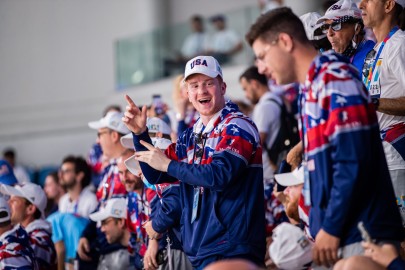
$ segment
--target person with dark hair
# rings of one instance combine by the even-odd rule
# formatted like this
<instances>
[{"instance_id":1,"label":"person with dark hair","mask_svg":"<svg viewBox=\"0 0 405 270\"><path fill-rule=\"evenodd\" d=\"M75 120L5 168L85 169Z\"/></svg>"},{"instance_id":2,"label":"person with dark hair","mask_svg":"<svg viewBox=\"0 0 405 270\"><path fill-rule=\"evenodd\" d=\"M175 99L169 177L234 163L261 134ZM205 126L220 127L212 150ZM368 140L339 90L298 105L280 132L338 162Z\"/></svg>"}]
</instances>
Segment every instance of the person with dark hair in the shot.
<instances>
[{"instance_id":1,"label":"person with dark hair","mask_svg":"<svg viewBox=\"0 0 405 270\"><path fill-rule=\"evenodd\" d=\"M267 77L259 72L257 66L251 66L240 75L239 81L245 93L245 97L253 104L255 104L252 115L252 119L258 129L263 149L270 150L275 142L281 126L281 109L283 105L283 100L281 96L277 94L270 91L267 84ZM280 223L287 220L281 202L276 199L272 193L274 185L274 173L277 169L277 164L269 156L269 151L262 150L263 172L263 180L265 191L266 215L266 230L267 236L271 236L272 230Z\"/></svg>"},{"instance_id":2,"label":"person with dark hair","mask_svg":"<svg viewBox=\"0 0 405 270\"><path fill-rule=\"evenodd\" d=\"M361 1L360 7L364 24L372 29L376 37L377 43L373 50L367 55L362 72L363 80L371 97L376 110L380 128L380 135L382 139L390 174L396 197L401 214L404 228L405 226L405 188L405 87L405 32L399 29L398 22L401 12L404 13L405 0L371 0L369 1Z\"/></svg>"},{"instance_id":3,"label":"person with dark hair","mask_svg":"<svg viewBox=\"0 0 405 270\"><path fill-rule=\"evenodd\" d=\"M26 269L39 270L38 264L34 252L29 243L29 237L27 233L20 224L13 226L10 219L11 216L10 209L6 201L0 197L0 269Z\"/></svg>"},{"instance_id":4,"label":"person with dark hair","mask_svg":"<svg viewBox=\"0 0 405 270\"><path fill-rule=\"evenodd\" d=\"M377 118L373 107L355 68L343 57L331 51L319 54L307 38L303 24L290 8L279 8L263 15L252 25L246 37L258 60L263 62L279 84L298 82L302 84L299 100L299 107L301 126L301 136L304 152L304 198L307 205L311 204L310 219L309 225L311 234L315 239L313 254L314 262L319 266L331 267L338 259L338 250L343 258L364 253L361 243L362 237L357 227L358 222L362 221L375 241L391 241L399 244L404 236L401 220L394 198L395 198L379 134Z\"/></svg>"},{"instance_id":5,"label":"person with dark hair","mask_svg":"<svg viewBox=\"0 0 405 270\"><path fill-rule=\"evenodd\" d=\"M16 152L13 148L9 148L3 151L3 158L12 166L14 174L17 179L19 184L27 183L31 182L31 180L27 172L24 167L16 163Z\"/></svg>"},{"instance_id":6,"label":"person with dark hair","mask_svg":"<svg viewBox=\"0 0 405 270\"><path fill-rule=\"evenodd\" d=\"M353 0L341 0L334 4L326 11L324 16L318 19L317 23L322 24L321 29L326 34L331 44L334 51L348 58L350 62L356 67L360 75L362 70L364 61L367 54L374 46L376 42L365 39L364 25L361 16L361 11Z\"/></svg>"},{"instance_id":7,"label":"person with dark hair","mask_svg":"<svg viewBox=\"0 0 405 270\"><path fill-rule=\"evenodd\" d=\"M6 185L2 185L0 188L1 193L11 196L8 203L9 203L11 210L11 222L14 226L18 224L24 227L29 236L29 241L35 255L40 270L56 270L56 253L54 244L51 239L52 231L51 224L47 221L43 219L46 205L46 195L42 188L38 185L32 183L28 183L21 186L17 185L14 187Z\"/></svg>"},{"instance_id":8,"label":"person with dark hair","mask_svg":"<svg viewBox=\"0 0 405 270\"><path fill-rule=\"evenodd\" d=\"M67 193L60 198L59 205L59 212L64 213L71 213L83 217L88 218L89 214L95 210L98 204L96 196L86 188L91 180L91 171L89 166L85 160L81 157L68 156L63 159L60 169L59 174L61 185L66 189Z\"/></svg>"},{"instance_id":9,"label":"person with dark hair","mask_svg":"<svg viewBox=\"0 0 405 270\"><path fill-rule=\"evenodd\" d=\"M45 179L44 190L46 194L47 198L47 205L45 209L45 217L47 217L51 214L57 211L58 211L58 206L60 198L65 194L65 190L63 188L60 183L58 170L53 172L49 173L47 177Z\"/></svg>"}]
</instances>

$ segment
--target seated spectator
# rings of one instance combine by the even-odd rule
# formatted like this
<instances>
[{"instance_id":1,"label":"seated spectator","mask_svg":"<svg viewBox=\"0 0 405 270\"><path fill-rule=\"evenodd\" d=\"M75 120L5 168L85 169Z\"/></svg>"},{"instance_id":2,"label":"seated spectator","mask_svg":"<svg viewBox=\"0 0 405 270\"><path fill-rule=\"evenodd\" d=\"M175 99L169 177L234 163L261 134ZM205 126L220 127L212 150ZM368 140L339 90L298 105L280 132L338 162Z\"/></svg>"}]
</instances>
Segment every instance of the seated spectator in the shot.
<instances>
[{"instance_id":1,"label":"seated spectator","mask_svg":"<svg viewBox=\"0 0 405 270\"><path fill-rule=\"evenodd\" d=\"M45 217L47 217L51 214L57 211L58 211L58 206L60 198L65 194L65 191L61 185L59 180L59 176L57 171L54 171L49 174L45 179L45 183L44 190L47 197L47 205L45 209Z\"/></svg>"},{"instance_id":2,"label":"seated spectator","mask_svg":"<svg viewBox=\"0 0 405 270\"><path fill-rule=\"evenodd\" d=\"M51 224L43 219L46 205L46 197L45 193L40 186L32 183L28 183L22 186L18 185L14 187L6 185L2 185L0 189L1 193L11 196L9 200L9 204L11 209L11 223L15 225L19 224L24 227L29 236L29 241L39 266L39 270L49 270L56 269L56 253L54 245L51 239L52 231Z\"/></svg>"},{"instance_id":3,"label":"seated spectator","mask_svg":"<svg viewBox=\"0 0 405 270\"><path fill-rule=\"evenodd\" d=\"M207 48L207 50L205 54L210 55L217 59L220 64L228 63L231 59L231 57L243 49L243 45L241 39L234 30L227 28L226 23L226 19L224 15L220 14L219 15L213 16L210 20L213 25L215 29L215 33L211 36Z\"/></svg>"},{"instance_id":4,"label":"seated spectator","mask_svg":"<svg viewBox=\"0 0 405 270\"><path fill-rule=\"evenodd\" d=\"M68 191L60 198L59 205L59 212L64 213L71 213L83 217L88 218L89 214L95 210L98 204L95 194L85 188L89 185L91 178L91 173L90 168L87 163L83 158L80 157L66 156L62 162L60 173L61 185Z\"/></svg>"},{"instance_id":5,"label":"seated spectator","mask_svg":"<svg viewBox=\"0 0 405 270\"><path fill-rule=\"evenodd\" d=\"M127 226L127 220L128 216L127 211L127 204L126 199L122 198L113 198L108 200L107 201L105 207L100 209L96 212L90 215L90 219L96 222L101 222L101 230L105 235L108 243L110 244L119 243L123 246L128 246L131 236L131 234ZM101 260L101 263L106 262L110 259L117 260L115 261L109 261L107 265L113 265L118 266L119 264L120 269L135 269L134 264L131 265L130 258L127 250L119 249L120 256L115 256ZM104 265L99 265L97 269L107 269ZM106 257L111 254L107 254Z\"/></svg>"},{"instance_id":6,"label":"seated spectator","mask_svg":"<svg viewBox=\"0 0 405 270\"><path fill-rule=\"evenodd\" d=\"M168 76L174 72L172 71L183 67L188 60L194 57L203 53L206 49L208 41L208 36L204 30L204 22L202 16L198 15L193 15L190 19L190 26L192 33L188 35L184 41L180 51L174 59L164 59L164 76Z\"/></svg>"},{"instance_id":7,"label":"seated spectator","mask_svg":"<svg viewBox=\"0 0 405 270\"><path fill-rule=\"evenodd\" d=\"M10 185L10 186L14 185L18 183L18 181L14 174L13 170L10 164L5 160L0 160L0 184ZM1 197L1 193L0 195Z\"/></svg>"},{"instance_id":8,"label":"seated spectator","mask_svg":"<svg viewBox=\"0 0 405 270\"><path fill-rule=\"evenodd\" d=\"M2 198L0 198L0 269L28 269L37 270L39 269L34 252L30 245L29 237L27 233L20 224L13 226L11 223L11 218L10 209L6 201Z\"/></svg>"},{"instance_id":9,"label":"seated spectator","mask_svg":"<svg viewBox=\"0 0 405 270\"><path fill-rule=\"evenodd\" d=\"M3 153L3 158L9 162L9 163L13 168L14 174L17 179L19 184L27 183L31 182L31 180L27 172L24 167L16 163L16 154L15 150L10 148L11 149L6 149Z\"/></svg>"}]
</instances>

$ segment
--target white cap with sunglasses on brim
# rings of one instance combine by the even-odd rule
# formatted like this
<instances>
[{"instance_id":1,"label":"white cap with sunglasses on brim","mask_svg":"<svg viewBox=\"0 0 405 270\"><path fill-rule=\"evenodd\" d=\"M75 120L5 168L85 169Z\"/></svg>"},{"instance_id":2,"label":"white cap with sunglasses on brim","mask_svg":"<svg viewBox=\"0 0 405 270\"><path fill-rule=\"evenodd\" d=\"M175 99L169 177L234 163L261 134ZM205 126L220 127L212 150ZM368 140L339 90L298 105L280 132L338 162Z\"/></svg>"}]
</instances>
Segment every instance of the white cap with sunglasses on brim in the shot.
<instances>
[{"instance_id":1,"label":"white cap with sunglasses on brim","mask_svg":"<svg viewBox=\"0 0 405 270\"><path fill-rule=\"evenodd\" d=\"M300 16L300 18L304 26L307 37L310 40L320 40L326 37L326 34L322 32L320 28L322 25L322 23L317 23L318 19L322 18L321 17L320 13L314 12L310 12Z\"/></svg>"},{"instance_id":2,"label":"white cap with sunglasses on brim","mask_svg":"<svg viewBox=\"0 0 405 270\"><path fill-rule=\"evenodd\" d=\"M97 121L93 121L88 123L88 126L93 129L97 130L103 128L108 128L112 130L116 131L121 134L126 134L130 132L129 130L122 121L123 113L113 111L107 113L106 116Z\"/></svg>"},{"instance_id":3,"label":"white cap with sunglasses on brim","mask_svg":"<svg viewBox=\"0 0 405 270\"><path fill-rule=\"evenodd\" d=\"M341 0L329 7L325 13L325 15L319 19L318 19L317 23L324 23L324 21L329 20L333 20L334 22L341 23L346 22L352 19L354 19L361 20L362 18L361 14L362 14L361 10L359 9L354 1L350 0Z\"/></svg>"},{"instance_id":4,"label":"white cap with sunglasses on brim","mask_svg":"<svg viewBox=\"0 0 405 270\"><path fill-rule=\"evenodd\" d=\"M184 77L183 81L186 81L189 76L195 74L202 74L212 78L217 78L215 77L219 76L223 79L222 70L218 62L214 57L210 56L197 56L187 62L185 69Z\"/></svg>"},{"instance_id":5,"label":"white cap with sunglasses on brim","mask_svg":"<svg viewBox=\"0 0 405 270\"><path fill-rule=\"evenodd\" d=\"M17 185L13 187L8 185L1 185L0 188L0 192L6 195L20 197L24 198L37 207L37 209L41 212L42 216L43 217L44 217L44 213L47 203L47 198L45 193L43 189L39 185L31 183L27 183L23 185Z\"/></svg>"},{"instance_id":6,"label":"white cap with sunglasses on brim","mask_svg":"<svg viewBox=\"0 0 405 270\"><path fill-rule=\"evenodd\" d=\"M90 219L96 222L99 222L111 217L120 219L121 218L127 219L127 203L125 198L113 198L108 200L105 206L98 211L89 215Z\"/></svg>"}]
</instances>

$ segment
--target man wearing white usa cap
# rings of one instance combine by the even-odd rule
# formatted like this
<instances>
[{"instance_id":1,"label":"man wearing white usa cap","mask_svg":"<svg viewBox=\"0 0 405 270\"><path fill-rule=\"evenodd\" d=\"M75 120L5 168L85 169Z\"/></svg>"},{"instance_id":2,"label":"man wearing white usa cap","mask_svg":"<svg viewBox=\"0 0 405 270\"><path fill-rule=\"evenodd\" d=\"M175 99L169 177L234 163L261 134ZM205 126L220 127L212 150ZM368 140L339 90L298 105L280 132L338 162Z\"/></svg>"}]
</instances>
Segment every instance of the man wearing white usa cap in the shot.
<instances>
[{"instance_id":1,"label":"man wearing white usa cap","mask_svg":"<svg viewBox=\"0 0 405 270\"><path fill-rule=\"evenodd\" d=\"M139 109L129 96L125 96L128 104L123 121L132 132L136 151L135 156L140 163L144 176L153 184L180 181L181 223L181 236L183 248L195 269L202 269L210 263L223 259L234 258L246 259L261 266L264 264L265 244L264 198L262 159L262 149L259 142L259 134L255 125L250 119L242 114L234 103L225 100L226 84L223 80L222 70L216 59L210 56L197 56L186 64L184 76L189 100L201 116L193 127L185 130L176 143L171 145L164 153L152 146L146 123L146 107Z\"/></svg>"},{"instance_id":2,"label":"man wearing white usa cap","mask_svg":"<svg viewBox=\"0 0 405 270\"><path fill-rule=\"evenodd\" d=\"M50 223L43 219L45 209L47 201L45 193L40 186L32 183L28 183L21 186L17 185L14 187L6 185L2 185L0 188L1 193L11 196L9 200L9 204L11 209L11 222L15 225L19 224L24 227L28 234L30 239L30 243L39 264L39 269L56 269L56 253L54 245L51 239L52 228Z\"/></svg>"}]
</instances>

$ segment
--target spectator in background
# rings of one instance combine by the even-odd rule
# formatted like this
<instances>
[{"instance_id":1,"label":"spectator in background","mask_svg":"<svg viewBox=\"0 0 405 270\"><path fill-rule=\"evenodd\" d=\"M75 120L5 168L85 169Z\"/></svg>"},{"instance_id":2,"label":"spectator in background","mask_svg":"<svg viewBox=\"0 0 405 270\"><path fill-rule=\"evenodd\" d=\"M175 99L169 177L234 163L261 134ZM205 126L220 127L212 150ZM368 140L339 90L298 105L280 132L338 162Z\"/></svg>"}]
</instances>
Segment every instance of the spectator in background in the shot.
<instances>
[{"instance_id":1,"label":"spectator in background","mask_svg":"<svg viewBox=\"0 0 405 270\"><path fill-rule=\"evenodd\" d=\"M314 262L319 266L331 267L337 260L339 247L344 258L362 254L361 235L357 227L358 221L363 221L371 236L378 241L392 241L398 243L403 239L404 235L398 210L394 201L394 194L379 135L377 119L373 108L355 69L342 57L330 51L319 55L307 38L301 20L288 8L280 8L262 15L252 26L247 35L247 39L259 61L263 61L279 84L297 82L304 85L299 98L302 140L304 144L306 178L304 185L305 199L311 202L310 221L310 230L315 239L313 254Z\"/></svg>"},{"instance_id":2,"label":"spectator in background","mask_svg":"<svg viewBox=\"0 0 405 270\"><path fill-rule=\"evenodd\" d=\"M0 184L3 184L12 186L18 183L18 181L14 174L13 169L9 163L5 160L0 160Z\"/></svg>"},{"instance_id":3,"label":"spectator in background","mask_svg":"<svg viewBox=\"0 0 405 270\"><path fill-rule=\"evenodd\" d=\"M105 167L109 164L108 158L104 156L99 142L96 142L92 147L89 152L87 159L88 163L90 166L92 170L92 183L95 189L96 188L97 188L101 180L103 171ZM104 109L103 114L103 118L107 113L112 112L121 112L121 107L118 105L109 105Z\"/></svg>"},{"instance_id":4,"label":"spectator in background","mask_svg":"<svg viewBox=\"0 0 405 270\"><path fill-rule=\"evenodd\" d=\"M10 209L6 201L2 198L0 198L0 269L26 269L39 270L36 258L33 250L30 245L30 239L26 231L18 224L13 227L10 220L11 216Z\"/></svg>"},{"instance_id":5,"label":"spectator in background","mask_svg":"<svg viewBox=\"0 0 405 270\"><path fill-rule=\"evenodd\" d=\"M127 203L125 198L111 198L106 201L105 207L101 208L96 212L90 215L90 219L94 222L101 222L101 230L106 236L107 242L110 244L114 244L118 243L123 246L127 247L131 237L131 234L127 227L128 222L127 220L128 216L127 211ZM137 269L131 262L126 249L120 249L117 256L110 256L101 261L98 269L103 270L114 269L118 267L124 270Z\"/></svg>"},{"instance_id":6,"label":"spectator in background","mask_svg":"<svg viewBox=\"0 0 405 270\"><path fill-rule=\"evenodd\" d=\"M9 163L13 168L14 174L17 179L19 184L27 183L31 182L31 180L27 172L24 168L23 166L17 164L17 157L16 153L14 149L8 148L10 149L6 149L3 153L3 158L9 162Z\"/></svg>"},{"instance_id":7,"label":"spectator in background","mask_svg":"<svg viewBox=\"0 0 405 270\"><path fill-rule=\"evenodd\" d=\"M64 213L69 213L86 218L95 210L98 204L96 196L86 188L89 184L91 180L91 173L90 168L86 161L80 157L68 156L63 159L60 169L59 174L61 185L66 189L67 193L62 196L59 201L59 212Z\"/></svg>"},{"instance_id":8,"label":"spectator in background","mask_svg":"<svg viewBox=\"0 0 405 270\"><path fill-rule=\"evenodd\" d=\"M210 20L214 27L215 31L210 38L205 54L210 55L217 59L220 64L224 64L230 61L232 56L239 52L243 49L243 45L241 40L237 33L234 30L227 28L225 15L219 14L210 18Z\"/></svg>"},{"instance_id":9,"label":"spectator in background","mask_svg":"<svg viewBox=\"0 0 405 270\"><path fill-rule=\"evenodd\" d=\"M321 29L326 34L331 44L334 51L348 58L350 62L356 67L359 72L359 76L360 76L367 53L374 47L375 42L370 40L365 39L364 25L362 19L361 11L354 2L353 0L341 0L334 4L326 11L324 16L318 19L317 23L322 24Z\"/></svg>"},{"instance_id":10,"label":"spectator in background","mask_svg":"<svg viewBox=\"0 0 405 270\"><path fill-rule=\"evenodd\" d=\"M211 262L229 258L243 258L259 265L263 265L265 252L265 231L263 189L263 175L259 134L253 122L239 111L234 103L225 100L226 84L223 80L221 68L215 58L208 56L198 56L187 63L185 69L185 81L187 85L189 99L201 116L194 126L182 134L176 144L172 144L164 153L152 146L146 123L146 107L139 109L129 96L125 96L128 104L123 120L134 135L135 155L141 166L143 173L149 182L156 184L180 180L181 207L183 211L181 219L181 227L183 249L196 269L202 269Z\"/></svg>"},{"instance_id":11,"label":"spectator in background","mask_svg":"<svg viewBox=\"0 0 405 270\"><path fill-rule=\"evenodd\" d=\"M310 12L300 16L300 18L303 23L306 33L307 37L318 51L323 52L328 50L331 49L331 45L328 39L326 34L324 33L323 32L321 28L322 24L317 22L321 17L320 13L314 12Z\"/></svg>"},{"instance_id":12,"label":"spectator in background","mask_svg":"<svg viewBox=\"0 0 405 270\"><path fill-rule=\"evenodd\" d=\"M189 100L187 94L187 89L186 85L184 81L184 75L180 75L175 78L174 82L174 86L172 96L176 111L176 118L178 122L176 135L174 141L188 128L192 127L199 117L199 113L195 109Z\"/></svg>"},{"instance_id":13,"label":"spectator in background","mask_svg":"<svg viewBox=\"0 0 405 270\"><path fill-rule=\"evenodd\" d=\"M51 239L52 231L51 224L43 219L46 205L46 197L45 193L40 186L32 183L28 183L21 186L17 185L14 187L6 185L2 185L0 188L1 193L11 196L9 200L9 204L11 209L11 223L15 225L20 225L24 227L29 236L29 241L37 261L40 270L56 270L57 263L56 258L56 253L54 245Z\"/></svg>"},{"instance_id":14,"label":"spectator in background","mask_svg":"<svg viewBox=\"0 0 405 270\"><path fill-rule=\"evenodd\" d=\"M255 105L252 114L252 119L258 128L261 144L262 142L263 179L265 195L267 228L266 230L267 236L271 236L272 230L280 223L287 220L284 212L284 208L280 201L275 198L273 194L274 181L273 179L274 173L277 169L277 161L270 158L269 154L279 132L281 123L281 109L283 105L282 97L270 91L267 84L267 79L265 75L259 74L257 66L252 66L243 72L239 77L239 81L244 91L246 97L251 103Z\"/></svg>"},{"instance_id":15,"label":"spectator in background","mask_svg":"<svg viewBox=\"0 0 405 270\"><path fill-rule=\"evenodd\" d=\"M120 144L120 138L130 132L123 123L122 118L123 114L118 112L108 112L106 116L97 121L89 122L88 124L90 128L97 130L98 140L101 146L103 153L109 161L108 166L104 169L102 179L97 189L96 195L99 203L99 207L102 207L108 199L116 197L125 197L127 192L124 185L120 180L117 165L117 160L126 149ZM121 250L126 248L119 244L109 245L106 240L105 235L96 224L95 222L90 222L84 231L78 245L79 267L84 267L88 269L96 268L99 263L103 265L109 264L110 260L104 260L107 254L111 257L120 256ZM102 255L100 263L96 260ZM113 268L114 264L108 267Z\"/></svg>"},{"instance_id":16,"label":"spectator in background","mask_svg":"<svg viewBox=\"0 0 405 270\"><path fill-rule=\"evenodd\" d=\"M45 183L44 190L46 194L47 200L47 205L45 209L45 217L47 217L51 214L57 211L58 211L58 206L60 198L65 194L65 190L64 189L60 183L59 175L57 171L54 171L49 174L45 179Z\"/></svg>"},{"instance_id":17,"label":"spectator in background","mask_svg":"<svg viewBox=\"0 0 405 270\"><path fill-rule=\"evenodd\" d=\"M172 71L183 67L186 62L190 59L207 51L208 37L204 29L204 20L202 16L198 15L193 15L190 19L190 26L192 33L187 36L184 41L180 51L176 55L175 59L164 59L164 76L169 76L172 72Z\"/></svg>"},{"instance_id":18,"label":"spectator in background","mask_svg":"<svg viewBox=\"0 0 405 270\"><path fill-rule=\"evenodd\" d=\"M364 23L367 27L371 27L376 37L377 45L367 56L364 64L363 73L363 82L366 86L376 110L380 129L380 136L383 142L387 162L398 205L401 213L403 225L405 227L405 141L405 48L405 32L399 29L399 21L401 14L404 14L405 0L389 0L385 1L361 1L360 6Z\"/></svg>"}]
</instances>

